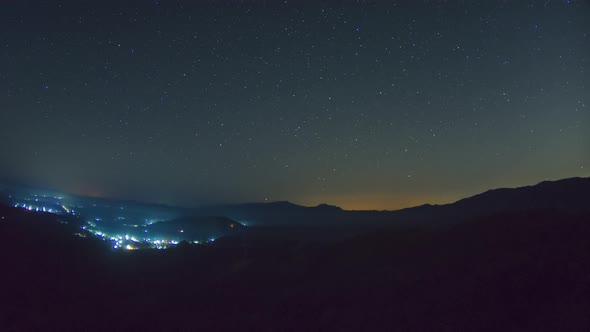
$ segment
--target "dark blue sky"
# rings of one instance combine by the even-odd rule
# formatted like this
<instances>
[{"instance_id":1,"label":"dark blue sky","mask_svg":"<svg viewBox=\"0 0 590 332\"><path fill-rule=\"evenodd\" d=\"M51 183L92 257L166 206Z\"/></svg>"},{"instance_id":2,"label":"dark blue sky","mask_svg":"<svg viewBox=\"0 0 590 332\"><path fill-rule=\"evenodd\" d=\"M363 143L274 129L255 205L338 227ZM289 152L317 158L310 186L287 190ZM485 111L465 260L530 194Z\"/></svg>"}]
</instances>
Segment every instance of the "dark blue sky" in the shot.
<instances>
[{"instance_id":1,"label":"dark blue sky","mask_svg":"<svg viewBox=\"0 0 590 332\"><path fill-rule=\"evenodd\" d=\"M337 4L329 2L264 1L185 1L4 1L0 6L0 155L1 180L55 188L66 192L187 205L230 202L287 200L308 205L325 202L351 209L372 208L391 209L426 203L445 203L494 187L530 184L547 179L590 175L590 92L590 1L385 1Z\"/></svg>"}]
</instances>

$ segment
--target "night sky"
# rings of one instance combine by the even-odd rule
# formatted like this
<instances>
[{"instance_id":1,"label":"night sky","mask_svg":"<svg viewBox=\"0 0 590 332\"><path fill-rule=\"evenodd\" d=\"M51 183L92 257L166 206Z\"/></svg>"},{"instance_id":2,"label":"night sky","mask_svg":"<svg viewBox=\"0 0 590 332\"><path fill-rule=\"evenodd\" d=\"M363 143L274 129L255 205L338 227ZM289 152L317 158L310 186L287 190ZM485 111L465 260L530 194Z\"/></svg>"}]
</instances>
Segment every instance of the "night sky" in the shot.
<instances>
[{"instance_id":1,"label":"night sky","mask_svg":"<svg viewBox=\"0 0 590 332\"><path fill-rule=\"evenodd\" d=\"M19 1L13 0L0 3L0 177L2 181L51 188L71 193L191 206L206 204L288 200L303 205L329 203L348 209L394 209L427 203L447 203L491 188L532 184L543 180L590 175L590 1L376 1L352 2L296 1Z\"/></svg>"}]
</instances>

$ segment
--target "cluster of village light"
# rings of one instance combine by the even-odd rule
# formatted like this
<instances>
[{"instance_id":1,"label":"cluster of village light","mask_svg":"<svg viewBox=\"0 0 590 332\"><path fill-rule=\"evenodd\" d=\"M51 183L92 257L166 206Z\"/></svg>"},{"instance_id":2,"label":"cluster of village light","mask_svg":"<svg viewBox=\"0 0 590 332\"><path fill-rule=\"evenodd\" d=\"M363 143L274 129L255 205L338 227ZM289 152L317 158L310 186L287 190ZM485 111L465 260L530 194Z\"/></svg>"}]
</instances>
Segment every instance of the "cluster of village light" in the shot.
<instances>
[{"instance_id":1,"label":"cluster of village light","mask_svg":"<svg viewBox=\"0 0 590 332\"><path fill-rule=\"evenodd\" d=\"M13 206L16 208L21 208L30 211L41 212L56 213L58 214L63 212L57 209L49 208L48 208L44 206L40 206L36 204L35 205L31 204L21 203L17 203ZM75 212L72 208L71 210L66 207L62 205L60 206L68 213L75 214Z\"/></svg>"},{"instance_id":2,"label":"cluster of village light","mask_svg":"<svg viewBox=\"0 0 590 332\"><path fill-rule=\"evenodd\" d=\"M134 236L128 234L122 235L109 235L100 231L89 229L82 227L85 230L106 241L107 240L112 242L112 248L118 250L122 249L126 250L149 249L166 249L178 245L180 241L165 239L155 239L147 238L139 239ZM207 241L191 241L195 244L203 244L215 242L215 238L211 238Z\"/></svg>"},{"instance_id":3,"label":"cluster of village light","mask_svg":"<svg viewBox=\"0 0 590 332\"><path fill-rule=\"evenodd\" d=\"M102 221L102 218L94 218L86 221L87 226L82 227L83 230L100 238L105 241L111 241L113 249L120 250L155 249L166 249L178 245L179 241L173 239L159 238L137 238L136 236L128 234L108 234L97 229L98 224ZM77 215L73 207L69 207L65 206L61 196L50 196L33 194L32 197L27 197L19 199L20 202L14 202L14 207L31 211L49 213L61 215L68 214L73 215ZM216 238L211 238L205 241L189 241L195 244L209 244L214 242ZM145 225L150 226L157 220L145 219ZM123 226L137 228L142 226L135 224L123 224ZM127 219L120 215L116 220L122 222ZM85 232L76 233L77 236L86 237ZM184 230L179 230L180 233L184 233ZM52 207L45 206L50 204ZM124 206L119 208L123 210Z\"/></svg>"}]
</instances>

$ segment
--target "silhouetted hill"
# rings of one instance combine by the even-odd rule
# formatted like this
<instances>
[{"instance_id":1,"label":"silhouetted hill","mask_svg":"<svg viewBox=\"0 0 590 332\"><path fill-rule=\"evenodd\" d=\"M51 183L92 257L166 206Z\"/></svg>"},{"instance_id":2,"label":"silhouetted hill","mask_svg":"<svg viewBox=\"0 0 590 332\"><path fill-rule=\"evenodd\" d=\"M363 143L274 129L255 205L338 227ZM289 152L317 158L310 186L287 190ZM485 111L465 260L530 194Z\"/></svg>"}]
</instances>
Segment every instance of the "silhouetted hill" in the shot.
<instances>
[{"instance_id":1,"label":"silhouetted hill","mask_svg":"<svg viewBox=\"0 0 590 332\"><path fill-rule=\"evenodd\" d=\"M348 211L332 206L321 204L315 207L305 207L286 202L261 203L215 206L196 209L191 213L198 216L212 215L225 216L251 226L337 226L358 227L367 226L374 227L395 226L406 227L414 225L438 225L458 222L496 214L534 211L539 209L564 211L568 213L584 213L590 210L590 206L587 202L587 197L590 197L590 178L572 178L563 180L542 182L536 185L509 189L495 189L445 205L426 205L394 211Z\"/></svg>"},{"instance_id":2,"label":"silhouetted hill","mask_svg":"<svg viewBox=\"0 0 590 332\"><path fill-rule=\"evenodd\" d=\"M316 209L324 211L341 212L342 210L340 207L327 204L320 204L315 207L315 209Z\"/></svg>"},{"instance_id":3,"label":"silhouetted hill","mask_svg":"<svg viewBox=\"0 0 590 332\"><path fill-rule=\"evenodd\" d=\"M590 206L588 203L588 197L590 197L590 178L571 178L557 181L545 181L533 186L528 186L511 189L505 189L507 188L491 190L475 196L461 200L453 204L456 209L467 210L484 214L499 212L508 212L523 211L541 209L552 209L568 211L574 213L590 211Z\"/></svg>"},{"instance_id":4,"label":"silhouetted hill","mask_svg":"<svg viewBox=\"0 0 590 332\"><path fill-rule=\"evenodd\" d=\"M394 212L395 217L399 220L418 222L434 221L440 223L454 223L476 218L499 214L514 213L526 213L541 210L552 210L561 211L569 214L584 213L590 211L590 207L586 198L590 196L590 178L571 178L555 181L545 181L536 185L514 188L506 188L490 190L474 196L460 200L452 204L440 205L426 205Z\"/></svg>"},{"instance_id":5,"label":"silhouetted hill","mask_svg":"<svg viewBox=\"0 0 590 332\"><path fill-rule=\"evenodd\" d=\"M344 211L339 208L323 204L316 207L307 207L301 206L288 202L272 202L270 203L251 203L231 205L224 205L204 207L193 210L192 214L198 216L206 216L211 215L224 216L237 221L247 226L292 225L310 225L317 224L320 219L323 226L335 222L334 217Z\"/></svg>"}]
</instances>

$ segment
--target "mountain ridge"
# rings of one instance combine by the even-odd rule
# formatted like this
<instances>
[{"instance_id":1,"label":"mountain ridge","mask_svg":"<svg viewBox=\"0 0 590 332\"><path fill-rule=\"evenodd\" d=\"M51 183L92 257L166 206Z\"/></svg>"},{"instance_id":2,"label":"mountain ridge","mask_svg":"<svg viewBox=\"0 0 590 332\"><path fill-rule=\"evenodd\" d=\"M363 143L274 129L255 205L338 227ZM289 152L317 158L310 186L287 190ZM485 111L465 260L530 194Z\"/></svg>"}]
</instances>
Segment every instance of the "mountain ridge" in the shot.
<instances>
[{"instance_id":1,"label":"mountain ridge","mask_svg":"<svg viewBox=\"0 0 590 332\"><path fill-rule=\"evenodd\" d=\"M557 209L575 213L590 210L586 197L590 197L590 178L576 177L552 181L545 181L532 185L513 188L502 188L492 189L451 203L440 205L424 204L419 206L390 211L360 210L344 210L336 206L322 204L312 207L301 206L288 202L252 203L199 208L195 209L191 212L197 216L210 215L218 215L241 221L248 221L253 225L265 226L270 225L347 225L361 223L367 225L373 224L384 225L394 223L398 225L405 224L421 224L426 222L437 223L451 223L496 214L535 210Z\"/></svg>"}]
</instances>

